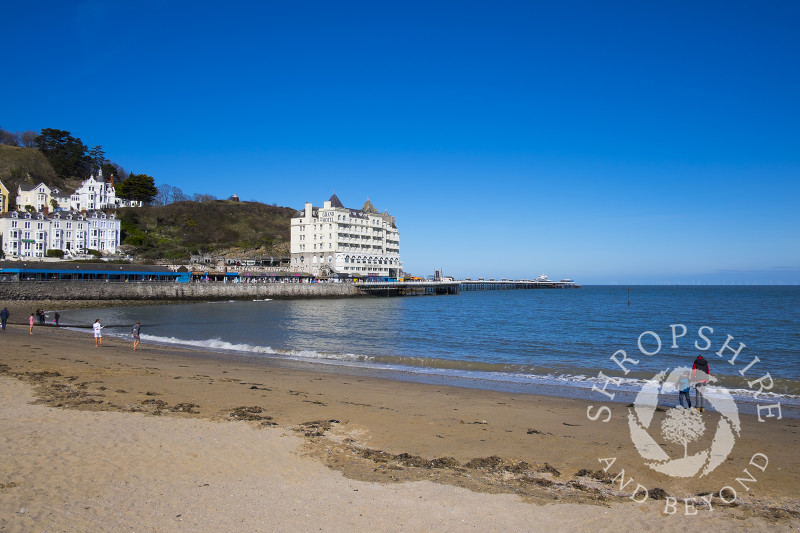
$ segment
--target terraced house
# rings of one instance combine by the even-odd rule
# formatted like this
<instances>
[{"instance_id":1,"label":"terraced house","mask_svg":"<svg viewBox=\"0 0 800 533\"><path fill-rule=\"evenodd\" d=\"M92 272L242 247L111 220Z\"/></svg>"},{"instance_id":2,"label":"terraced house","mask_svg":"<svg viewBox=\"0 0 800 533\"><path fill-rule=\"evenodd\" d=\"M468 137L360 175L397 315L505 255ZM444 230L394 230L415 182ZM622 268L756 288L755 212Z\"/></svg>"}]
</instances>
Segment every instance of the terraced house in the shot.
<instances>
[{"instance_id":1,"label":"terraced house","mask_svg":"<svg viewBox=\"0 0 800 533\"><path fill-rule=\"evenodd\" d=\"M6 258L41 258L47 256L47 250L62 250L67 257L86 253L90 250L96 250L106 255L115 253L119 245L120 233L120 222L114 214L95 211L86 213L72 212L57 212L50 215L43 213L13 211L3 215L0 219L0 230L2 237L2 249Z\"/></svg>"}]
</instances>

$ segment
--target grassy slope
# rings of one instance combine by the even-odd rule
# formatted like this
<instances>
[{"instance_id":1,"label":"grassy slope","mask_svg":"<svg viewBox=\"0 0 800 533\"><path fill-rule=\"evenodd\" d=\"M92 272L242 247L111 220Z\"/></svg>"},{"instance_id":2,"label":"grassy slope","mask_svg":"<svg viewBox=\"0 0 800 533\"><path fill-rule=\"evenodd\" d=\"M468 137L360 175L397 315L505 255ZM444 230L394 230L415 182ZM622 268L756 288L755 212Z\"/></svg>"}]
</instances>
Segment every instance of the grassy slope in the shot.
<instances>
[{"instance_id":1,"label":"grassy slope","mask_svg":"<svg viewBox=\"0 0 800 533\"><path fill-rule=\"evenodd\" d=\"M26 148L0 145L0 179L9 191L11 203L15 200L18 185L34 186L43 182L50 186L64 187L66 185L57 178L53 169L42 153L34 148Z\"/></svg>"},{"instance_id":2,"label":"grassy slope","mask_svg":"<svg viewBox=\"0 0 800 533\"><path fill-rule=\"evenodd\" d=\"M126 208L118 211L123 227L123 244L130 246L131 252L146 259L165 258L187 258L194 253L207 253L238 256L283 255L288 253L290 234L290 219L296 213L295 209L268 205L255 202L236 202L224 200L216 200L202 203L187 201L158 207Z\"/></svg>"}]
</instances>

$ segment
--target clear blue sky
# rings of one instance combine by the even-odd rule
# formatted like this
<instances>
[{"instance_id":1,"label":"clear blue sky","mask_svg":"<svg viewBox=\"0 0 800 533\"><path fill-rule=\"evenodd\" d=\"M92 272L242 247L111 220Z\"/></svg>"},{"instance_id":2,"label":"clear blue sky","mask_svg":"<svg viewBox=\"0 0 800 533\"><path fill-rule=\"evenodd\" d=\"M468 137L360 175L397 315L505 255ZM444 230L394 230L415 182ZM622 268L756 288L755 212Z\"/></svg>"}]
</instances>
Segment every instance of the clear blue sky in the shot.
<instances>
[{"instance_id":1,"label":"clear blue sky","mask_svg":"<svg viewBox=\"0 0 800 533\"><path fill-rule=\"evenodd\" d=\"M4 44L0 90L0 126L10 131L66 129L89 146L100 144L114 163L185 191L301 208L307 200L318 206L335 191L346 206L359 208L367 200L396 216L401 235L401 257L408 271L426 276L436 267L458 277L570 277L584 283L800 282L800 2L610 2L467 2L366 1L164 2L163 1L5 2L0 23Z\"/></svg>"}]
</instances>

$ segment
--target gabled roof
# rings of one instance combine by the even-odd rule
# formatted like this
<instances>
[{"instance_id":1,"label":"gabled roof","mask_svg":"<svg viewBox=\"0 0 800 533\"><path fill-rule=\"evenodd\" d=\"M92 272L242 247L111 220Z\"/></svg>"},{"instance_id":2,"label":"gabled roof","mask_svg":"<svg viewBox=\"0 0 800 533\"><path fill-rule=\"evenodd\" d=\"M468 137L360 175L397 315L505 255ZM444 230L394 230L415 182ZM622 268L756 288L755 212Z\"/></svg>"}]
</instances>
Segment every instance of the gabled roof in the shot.
<instances>
[{"instance_id":1,"label":"gabled roof","mask_svg":"<svg viewBox=\"0 0 800 533\"><path fill-rule=\"evenodd\" d=\"M378 214L379 212L374 206L368 198L361 210L362 211L366 213L373 214Z\"/></svg>"},{"instance_id":2,"label":"gabled roof","mask_svg":"<svg viewBox=\"0 0 800 533\"><path fill-rule=\"evenodd\" d=\"M27 192L32 192L39 187L44 186L49 190L51 189L47 185L42 182L41 182L36 185L31 187L23 186L25 185L21 184L18 187L18 193Z\"/></svg>"},{"instance_id":3,"label":"gabled roof","mask_svg":"<svg viewBox=\"0 0 800 533\"><path fill-rule=\"evenodd\" d=\"M329 200L331 204L331 207L340 208L344 208L344 206L335 193L334 193Z\"/></svg>"}]
</instances>

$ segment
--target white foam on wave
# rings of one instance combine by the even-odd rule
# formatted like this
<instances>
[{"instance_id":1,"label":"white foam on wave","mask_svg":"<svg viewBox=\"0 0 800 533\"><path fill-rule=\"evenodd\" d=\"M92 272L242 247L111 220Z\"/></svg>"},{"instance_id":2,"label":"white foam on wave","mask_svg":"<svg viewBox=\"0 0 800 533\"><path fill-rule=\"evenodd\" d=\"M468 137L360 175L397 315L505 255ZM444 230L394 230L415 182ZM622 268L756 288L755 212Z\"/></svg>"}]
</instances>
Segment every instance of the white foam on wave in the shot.
<instances>
[{"instance_id":1,"label":"white foam on wave","mask_svg":"<svg viewBox=\"0 0 800 533\"><path fill-rule=\"evenodd\" d=\"M253 345L244 343L233 343L216 338L203 340L189 340L170 337L147 335L143 334L141 340L157 344L175 346L189 346L216 351L233 352L244 354L256 354L277 355L288 359L349 361L355 361L370 362L372 358L353 354L345 354L323 353L311 350L281 350L266 346Z\"/></svg>"},{"instance_id":2,"label":"white foam on wave","mask_svg":"<svg viewBox=\"0 0 800 533\"><path fill-rule=\"evenodd\" d=\"M204 340L191 340L181 339L174 337L165 337L141 334L141 339L152 343L176 346L190 346L215 350L220 350L267 354L275 354L279 352L268 346L257 346L246 344L231 343L217 338Z\"/></svg>"}]
</instances>

